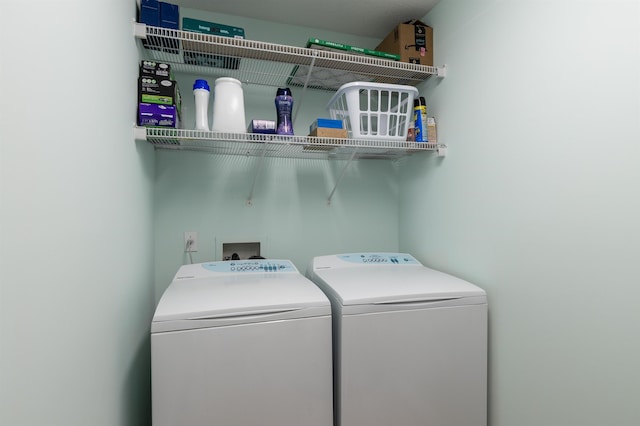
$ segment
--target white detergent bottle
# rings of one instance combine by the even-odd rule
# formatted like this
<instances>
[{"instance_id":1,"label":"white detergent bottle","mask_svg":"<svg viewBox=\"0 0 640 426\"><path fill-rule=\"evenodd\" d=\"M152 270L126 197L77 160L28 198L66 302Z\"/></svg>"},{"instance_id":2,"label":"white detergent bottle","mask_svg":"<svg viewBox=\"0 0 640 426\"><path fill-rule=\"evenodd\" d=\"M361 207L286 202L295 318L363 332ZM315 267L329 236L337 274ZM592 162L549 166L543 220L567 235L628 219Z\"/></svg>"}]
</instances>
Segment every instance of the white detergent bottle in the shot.
<instances>
[{"instance_id":1,"label":"white detergent bottle","mask_svg":"<svg viewBox=\"0 0 640 426\"><path fill-rule=\"evenodd\" d=\"M194 83L193 88L195 103L195 129L200 130L209 131L208 114L208 107L210 95L210 88L207 81L202 79L197 79Z\"/></svg>"}]
</instances>

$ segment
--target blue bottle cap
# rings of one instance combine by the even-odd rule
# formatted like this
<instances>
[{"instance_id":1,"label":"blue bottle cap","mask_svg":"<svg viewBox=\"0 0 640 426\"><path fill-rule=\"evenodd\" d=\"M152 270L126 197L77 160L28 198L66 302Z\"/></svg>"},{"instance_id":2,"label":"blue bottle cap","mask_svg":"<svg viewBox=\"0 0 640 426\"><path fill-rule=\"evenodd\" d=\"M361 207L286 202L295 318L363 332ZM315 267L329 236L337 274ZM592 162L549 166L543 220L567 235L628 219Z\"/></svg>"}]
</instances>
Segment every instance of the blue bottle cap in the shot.
<instances>
[{"instance_id":1,"label":"blue bottle cap","mask_svg":"<svg viewBox=\"0 0 640 426\"><path fill-rule=\"evenodd\" d=\"M207 81L203 79L196 79L193 86L193 89L205 89L210 92L210 88Z\"/></svg>"},{"instance_id":2,"label":"blue bottle cap","mask_svg":"<svg viewBox=\"0 0 640 426\"><path fill-rule=\"evenodd\" d=\"M288 88L279 88L278 87L276 96L292 96L292 93L290 89Z\"/></svg>"}]
</instances>

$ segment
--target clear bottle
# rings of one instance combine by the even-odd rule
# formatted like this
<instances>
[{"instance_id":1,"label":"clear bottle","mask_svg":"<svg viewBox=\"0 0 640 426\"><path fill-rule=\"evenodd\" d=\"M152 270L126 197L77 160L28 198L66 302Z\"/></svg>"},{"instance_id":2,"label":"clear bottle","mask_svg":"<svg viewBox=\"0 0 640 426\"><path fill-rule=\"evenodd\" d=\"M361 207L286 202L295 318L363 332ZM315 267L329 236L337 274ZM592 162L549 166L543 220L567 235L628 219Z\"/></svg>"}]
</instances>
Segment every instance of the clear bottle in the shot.
<instances>
[{"instance_id":1,"label":"clear bottle","mask_svg":"<svg viewBox=\"0 0 640 426\"><path fill-rule=\"evenodd\" d=\"M277 112L277 122L276 133L283 135L293 135L292 114L293 104L292 91L288 88L278 88L275 100L275 104Z\"/></svg>"},{"instance_id":2,"label":"clear bottle","mask_svg":"<svg viewBox=\"0 0 640 426\"><path fill-rule=\"evenodd\" d=\"M210 88L207 81L202 79L198 79L194 81L193 90L195 101L195 129L200 130L209 131L208 114L208 107L210 95Z\"/></svg>"}]
</instances>

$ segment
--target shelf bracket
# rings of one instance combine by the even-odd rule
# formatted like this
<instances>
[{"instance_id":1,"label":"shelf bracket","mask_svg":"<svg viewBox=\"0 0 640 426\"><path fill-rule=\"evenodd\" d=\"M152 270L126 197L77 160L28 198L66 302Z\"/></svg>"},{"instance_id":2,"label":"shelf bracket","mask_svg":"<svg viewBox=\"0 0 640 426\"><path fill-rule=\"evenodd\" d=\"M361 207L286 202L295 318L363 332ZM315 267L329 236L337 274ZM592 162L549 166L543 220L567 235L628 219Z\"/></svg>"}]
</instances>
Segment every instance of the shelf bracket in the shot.
<instances>
[{"instance_id":1,"label":"shelf bracket","mask_svg":"<svg viewBox=\"0 0 640 426\"><path fill-rule=\"evenodd\" d=\"M147 35L146 24L135 22L133 22L133 33L136 38L142 39L146 39Z\"/></svg>"},{"instance_id":2,"label":"shelf bracket","mask_svg":"<svg viewBox=\"0 0 640 426\"><path fill-rule=\"evenodd\" d=\"M147 140L147 132L145 127L142 127L134 125L133 130L134 140L145 141Z\"/></svg>"},{"instance_id":3,"label":"shelf bracket","mask_svg":"<svg viewBox=\"0 0 640 426\"><path fill-rule=\"evenodd\" d=\"M262 152L260 156L258 165L255 169L255 171L252 184L249 195L247 200L246 205L250 207L253 205L252 201L254 190L259 172L264 162L264 158L267 150L268 142L266 141L265 140L264 145Z\"/></svg>"},{"instance_id":4,"label":"shelf bracket","mask_svg":"<svg viewBox=\"0 0 640 426\"><path fill-rule=\"evenodd\" d=\"M295 107L291 123L295 125L298 112L302 103L302 98L303 100L307 89L308 85L317 57L317 53L318 52L314 51L314 55L311 62L302 90L302 95L299 97Z\"/></svg>"},{"instance_id":5,"label":"shelf bracket","mask_svg":"<svg viewBox=\"0 0 640 426\"><path fill-rule=\"evenodd\" d=\"M445 78L447 73L446 68L446 64L443 65L437 68L437 74L436 74L438 78Z\"/></svg>"},{"instance_id":6,"label":"shelf bracket","mask_svg":"<svg viewBox=\"0 0 640 426\"><path fill-rule=\"evenodd\" d=\"M352 153L349 159L343 168L328 198L327 203L330 206L334 194L347 169L353 161L358 150L356 147Z\"/></svg>"}]
</instances>

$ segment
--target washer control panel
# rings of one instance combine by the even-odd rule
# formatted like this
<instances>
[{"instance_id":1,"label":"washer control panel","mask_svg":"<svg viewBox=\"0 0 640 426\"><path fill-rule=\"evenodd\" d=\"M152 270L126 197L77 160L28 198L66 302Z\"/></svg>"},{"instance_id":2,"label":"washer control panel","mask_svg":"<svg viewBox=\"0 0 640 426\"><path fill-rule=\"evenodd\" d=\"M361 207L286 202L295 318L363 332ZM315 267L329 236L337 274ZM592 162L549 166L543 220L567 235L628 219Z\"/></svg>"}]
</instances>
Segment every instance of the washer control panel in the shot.
<instances>
[{"instance_id":1,"label":"washer control panel","mask_svg":"<svg viewBox=\"0 0 640 426\"><path fill-rule=\"evenodd\" d=\"M387 264L391 265L398 264L406 264L421 265L412 255L401 253L355 253L351 254L337 255L340 259L350 263L365 264Z\"/></svg>"},{"instance_id":2,"label":"washer control panel","mask_svg":"<svg viewBox=\"0 0 640 426\"><path fill-rule=\"evenodd\" d=\"M262 273L285 272L298 272L292 262L287 260L278 260L257 259L253 260L245 260L223 261L207 263L203 263L202 267L211 272L228 273Z\"/></svg>"}]
</instances>

